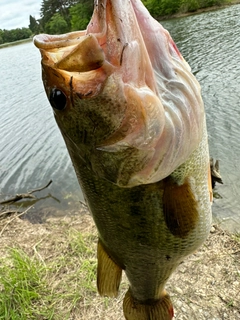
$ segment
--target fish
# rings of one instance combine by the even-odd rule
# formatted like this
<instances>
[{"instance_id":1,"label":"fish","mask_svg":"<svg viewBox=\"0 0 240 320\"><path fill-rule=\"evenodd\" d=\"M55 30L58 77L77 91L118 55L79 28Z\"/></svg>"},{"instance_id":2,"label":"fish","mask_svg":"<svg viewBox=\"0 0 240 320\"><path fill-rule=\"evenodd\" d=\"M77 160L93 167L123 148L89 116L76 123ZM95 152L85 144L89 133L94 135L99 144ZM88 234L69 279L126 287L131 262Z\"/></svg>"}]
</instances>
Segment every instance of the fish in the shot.
<instances>
[{"instance_id":1,"label":"fish","mask_svg":"<svg viewBox=\"0 0 240 320\"><path fill-rule=\"evenodd\" d=\"M168 280L184 258L198 249L208 237L211 226L211 206L212 196L208 142L205 113L200 86L170 35L151 15L140 0L95 0L92 17L86 29L61 35L52 35L42 34L34 36L34 43L40 51L42 60L42 78L46 94L52 107L55 118L66 145L85 199L98 230L97 259L97 287L100 295L104 296L117 297L123 270L128 278L129 288L123 300L123 313L126 320L168 320L175 316L170 296L165 288Z\"/></svg>"}]
</instances>

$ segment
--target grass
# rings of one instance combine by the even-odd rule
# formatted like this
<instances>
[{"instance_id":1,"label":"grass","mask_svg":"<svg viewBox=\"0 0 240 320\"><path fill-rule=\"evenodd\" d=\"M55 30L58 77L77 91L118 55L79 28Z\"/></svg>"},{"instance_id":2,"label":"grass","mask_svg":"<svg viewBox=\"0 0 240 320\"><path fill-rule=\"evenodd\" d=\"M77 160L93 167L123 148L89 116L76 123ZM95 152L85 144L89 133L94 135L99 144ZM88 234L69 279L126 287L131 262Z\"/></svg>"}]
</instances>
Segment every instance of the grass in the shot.
<instances>
[{"instance_id":1,"label":"grass","mask_svg":"<svg viewBox=\"0 0 240 320\"><path fill-rule=\"evenodd\" d=\"M240 243L240 233L237 233L233 235L233 239L237 242Z\"/></svg>"},{"instance_id":2,"label":"grass","mask_svg":"<svg viewBox=\"0 0 240 320\"><path fill-rule=\"evenodd\" d=\"M89 234L82 235L81 233L73 229L66 235L68 240L60 256L58 251L57 255L52 257L48 264L50 268L50 273L49 277L52 281L51 285L54 289L53 296L54 305L58 306L56 314L56 319L69 319L71 313L79 308L81 304L81 301L85 301L85 304L88 304L93 296L97 294L96 285L96 272L97 264L92 238L96 243L96 236Z\"/></svg>"},{"instance_id":3,"label":"grass","mask_svg":"<svg viewBox=\"0 0 240 320\"><path fill-rule=\"evenodd\" d=\"M52 319L52 315L53 311L48 302L48 295L51 293L46 291L46 285L44 280L46 272L45 267L37 260L28 256L19 248L9 249L9 256L1 259L0 276L0 285L1 289L0 296L0 319L9 320L22 319L20 320L35 319ZM43 304L43 299L44 297L45 303Z\"/></svg>"},{"instance_id":4,"label":"grass","mask_svg":"<svg viewBox=\"0 0 240 320\"><path fill-rule=\"evenodd\" d=\"M61 254L53 249L50 256L43 260L41 253L41 243L36 245L32 254L26 253L22 249L17 247L8 249L6 256L0 260L0 320L28 320L33 319L37 320L66 319L70 319L70 315L74 309L78 308L81 300L84 300L86 305L90 304L92 295L96 293L96 269L97 265L94 248L92 247L93 239L96 243L96 237L91 234L87 234L83 237L81 233L73 229L66 236L68 241L64 243L64 247ZM54 244L59 245L59 243Z\"/></svg>"},{"instance_id":5,"label":"grass","mask_svg":"<svg viewBox=\"0 0 240 320\"><path fill-rule=\"evenodd\" d=\"M129 286L124 274L119 297L114 299L99 296L96 287L96 276L97 262L96 258L97 232L90 215L85 214L69 217L49 220L47 224L32 224L27 221L10 217L0 220L1 243L0 252L0 320L93 320L123 320L122 300ZM200 250L185 260L169 280L166 288L171 295L175 310L176 320L195 319L201 320L218 318L236 320L240 319L239 298L239 276L240 242L239 234L231 235L215 226L215 230Z\"/></svg>"}]
</instances>

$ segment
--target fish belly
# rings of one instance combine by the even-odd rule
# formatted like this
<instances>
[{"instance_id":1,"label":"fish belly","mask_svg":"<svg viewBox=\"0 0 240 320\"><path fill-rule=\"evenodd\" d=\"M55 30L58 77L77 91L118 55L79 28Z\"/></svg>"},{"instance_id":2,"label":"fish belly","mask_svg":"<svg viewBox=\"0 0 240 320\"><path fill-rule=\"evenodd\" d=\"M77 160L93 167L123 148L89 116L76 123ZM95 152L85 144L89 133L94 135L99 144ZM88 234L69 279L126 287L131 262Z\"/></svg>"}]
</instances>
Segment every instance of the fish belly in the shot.
<instances>
[{"instance_id":1,"label":"fish belly","mask_svg":"<svg viewBox=\"0 0 240 320\"><path fill-rule=\"evenodd\" d=\"M184 257L196 250L205 240L208 235L211 224L211 211L208 187L208 172L209 160L206 128L205 127L202 141L186 162L174 171L170 176L159 182L128 188L120 187L104 179L100 178L90 170L76 153L72 152L73 148L69 148L70 153L78 178L99 233L98 257L99 261L98 280L98 288L101 294L105 295L116 296L121 278L121 270L124 270L130 283L130 290L125 299L125 304L129 304L129 294L141 306L145 304L152 305L166 295L164 289L165 283ZM130 319L138 319L139 315ZM157 317L152 319L166 319ZM69 140L66 145L72 144Z\"/></svg>"}]
</instances>

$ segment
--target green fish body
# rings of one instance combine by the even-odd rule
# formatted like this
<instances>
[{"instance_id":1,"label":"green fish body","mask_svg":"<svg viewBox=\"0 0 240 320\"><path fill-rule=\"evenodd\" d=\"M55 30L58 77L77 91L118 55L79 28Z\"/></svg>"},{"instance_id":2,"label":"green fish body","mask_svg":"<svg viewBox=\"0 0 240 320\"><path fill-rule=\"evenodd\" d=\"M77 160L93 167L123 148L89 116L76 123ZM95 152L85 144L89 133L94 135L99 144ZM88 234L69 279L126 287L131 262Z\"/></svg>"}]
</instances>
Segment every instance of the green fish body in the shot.
<instances>
[{"instance_id":1,"label":"green fish body","mask_svg":"<svg viewBox=\"0 0 240 320\"><path fill-rule=\"evenodd\" d=\"M55 117L64 139L75 169L81 188L99 232L97 285L101 295L116 296L120 285L122 270L126 273L130 286L123 303L123 309L126 320L167 320L173 318L173 307L169 296L165 290L165 284L172 273L186 256L192 253L205 241L211 226L211 197L208 144L204 109L199 85L169 34L157 21L153 19L139 0L100 0L95 2L95 9L91 20L86 30L57 36L39 35L34 38L35 45L40 49L42 57L43 81L46 93L53 108Z\"/></svg>"}]
</instances>

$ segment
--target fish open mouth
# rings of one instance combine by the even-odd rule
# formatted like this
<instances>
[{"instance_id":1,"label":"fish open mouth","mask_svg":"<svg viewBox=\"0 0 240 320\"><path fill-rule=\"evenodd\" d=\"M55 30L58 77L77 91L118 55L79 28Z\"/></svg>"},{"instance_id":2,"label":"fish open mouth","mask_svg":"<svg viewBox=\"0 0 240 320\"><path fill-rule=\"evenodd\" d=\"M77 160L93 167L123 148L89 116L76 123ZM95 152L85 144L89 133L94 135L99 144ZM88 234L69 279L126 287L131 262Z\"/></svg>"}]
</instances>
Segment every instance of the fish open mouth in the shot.
<instances>
[{"instance_id":1,"label":"fish open mouth","mask_svg":"<svg viewBox=\"0 0 240 320\"><path fill-rule=\"evenodd\" d=\"M126 83L130 79L139 85L145 83L155 92L157 92L157 86L154 78L152 65L135 15L131 1L125 1L100 0L95 3L94 13L86 30L82 31L71 32L63 35L52 35L42 34L34 37L34 43L41 51L47 55L42 61L43 63L50 64L55 67L66 71L77 72L84 72L97 69L102 66L104 62L121 70L121 74ZM129 71L134 69L134 73Z\"/></svg>"},{"instance_id":2,"label":"fish open mouth","mask_svg":"<svg viewBox=\"0 0 240 320\"><path fill-rule=\"evenodd\" d=\"M94 143L96 153L111 153L112 158L119 155L127 162L131 162L130 156L138 157L137 163L143 162L132 176L119 183L129 186L156 182L166 177L185 161L198 146L202 137L204 119L204 109L200 91L200 86L192 74L190 68L181 55L169 34L157 21L152 18L140 0L100 0L95 2L94 12L86 30L74 32L63 35L38 35L34 37L34 43L40 50L42 55L43 81L48 97L50 97L52 90L60 90L66 98L69 106L74 104L75 95L81 99L92 99L104 94L104 101L112 101L112 106L106 107L100 116L99 110L91 111L98 115L102 122L112 117L112 124L106 123L104 127L110 127L109 133L103 133L103 139ZM121 114L117 115L116 105L120 106L120 100L123 106L117 108L122 110ZM96 132L100 124L95 122ZM126 164L120 169L123 174Z\"/></svg>"}]
</instances>

